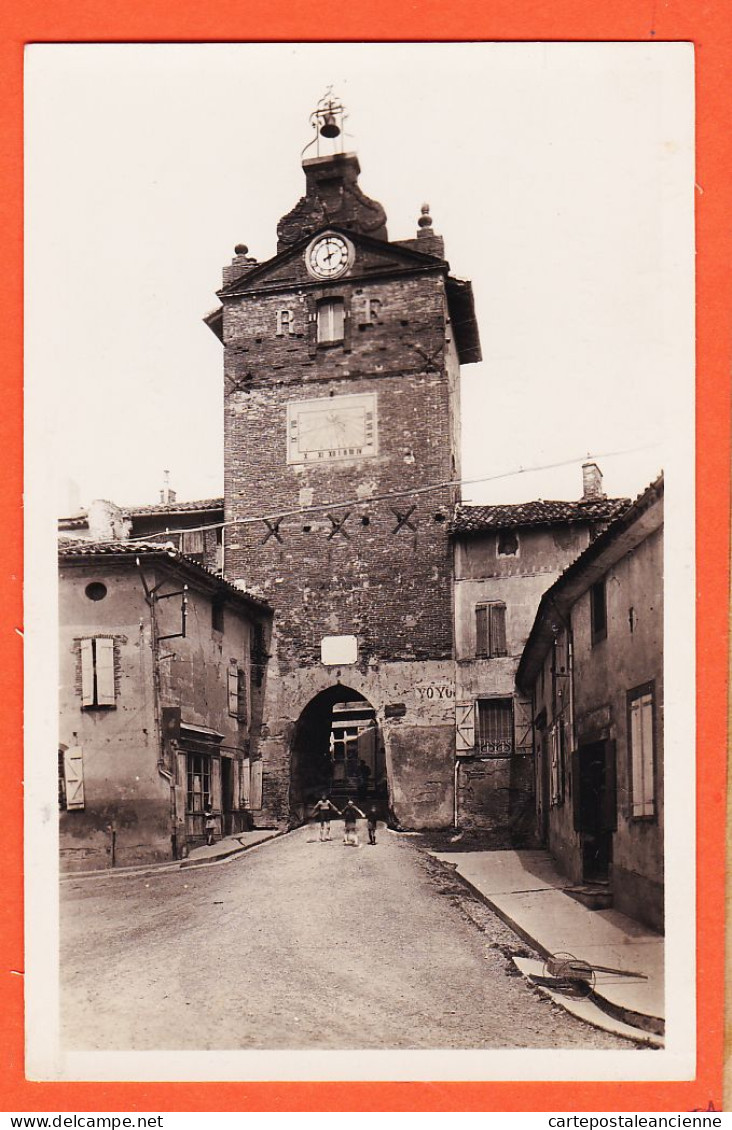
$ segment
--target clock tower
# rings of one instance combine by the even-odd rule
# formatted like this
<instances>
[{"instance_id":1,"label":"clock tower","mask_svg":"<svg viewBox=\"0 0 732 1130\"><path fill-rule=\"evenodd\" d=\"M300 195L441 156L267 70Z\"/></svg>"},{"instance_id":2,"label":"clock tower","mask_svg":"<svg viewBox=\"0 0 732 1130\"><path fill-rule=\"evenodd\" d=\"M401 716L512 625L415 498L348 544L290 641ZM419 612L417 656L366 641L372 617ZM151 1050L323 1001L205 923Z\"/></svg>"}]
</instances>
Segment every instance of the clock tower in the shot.
<instances>
[{"instance_id":1,"label":"clock tower","mask_svg":"<svg viewBox=\"0 0 732 1130\"><path fill-rule=\"evenodd\" d=\"M262 736L250 756L261 763L262 807L254 821L298 822L320 792L360 795L362 805L374 801L404 827L443 826L452 821L455 737L452 550L449 529L460 477L459 365L481 359L470 283L454 278L425 204L413 238L389 241L384 208L361 191L358 156L341 149L343 108L328 94L311 117L316 136L303 161L306 193L277 226L277 254L260 264L240 245L224 276L220 309L205 320L224 344L225 482L225 576L270 602L276 615L261 692Z\"/></svg>"}]
</instances>

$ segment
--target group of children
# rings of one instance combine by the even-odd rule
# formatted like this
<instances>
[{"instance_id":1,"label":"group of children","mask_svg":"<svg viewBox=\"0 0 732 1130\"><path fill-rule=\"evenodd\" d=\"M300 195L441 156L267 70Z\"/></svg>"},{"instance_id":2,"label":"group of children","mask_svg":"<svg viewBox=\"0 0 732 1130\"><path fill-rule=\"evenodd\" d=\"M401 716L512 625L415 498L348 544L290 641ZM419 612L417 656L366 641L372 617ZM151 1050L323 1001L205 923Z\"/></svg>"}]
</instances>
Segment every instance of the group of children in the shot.
<instances>
[{"instance_id":1,"label":"group of children","mask_svg":"<svg viewBox=\"0 0 732 1130\"><path fill-rule=\"evenodd\" d=\"M321 841L331 839L330 830L331 812L344 819L344 843L353 846L359 846L356 822L359 817L367 820L367 826L370 846L376 844L377 812L376 807L372 805L367 815L361 811L349 798L343 810L339 810L324 793L321 798L314 806L313 815L319 820Z\"/></svg>"}]
</instances>

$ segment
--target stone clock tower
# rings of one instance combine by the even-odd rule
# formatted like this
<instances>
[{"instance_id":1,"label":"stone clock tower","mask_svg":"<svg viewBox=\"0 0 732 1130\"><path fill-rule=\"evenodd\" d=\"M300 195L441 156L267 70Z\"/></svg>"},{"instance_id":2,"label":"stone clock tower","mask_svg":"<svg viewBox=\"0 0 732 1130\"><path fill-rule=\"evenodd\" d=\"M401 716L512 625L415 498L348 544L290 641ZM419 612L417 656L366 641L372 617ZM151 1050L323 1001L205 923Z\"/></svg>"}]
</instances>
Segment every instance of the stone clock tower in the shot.
<instances>
[{"instance_id":1,"label":"stone clock tower","mask_svg":"<svg viewBox=\"0 0 732 1130\"><path fill-rule=\"evenodd\" d=\"M359 794L363 803L375 801L404 827L441 826L452 820L454 749L453 573L449 526L460 476L459 366L481 359L470 284L453 278L425 205L414 238L389 242L384 208L361 192L357 155L339 150L342 107L328 97L313 114L315 154L303 160L305 195L277 225L277 255L260 264L241 245L224 275L220 309L206 319L225 347L225 576L267 600L276 612L264 682L262 737L251 758L261 759L262 809L255 821L297 822L320 791Z\"/></svg>"}]
</instances>

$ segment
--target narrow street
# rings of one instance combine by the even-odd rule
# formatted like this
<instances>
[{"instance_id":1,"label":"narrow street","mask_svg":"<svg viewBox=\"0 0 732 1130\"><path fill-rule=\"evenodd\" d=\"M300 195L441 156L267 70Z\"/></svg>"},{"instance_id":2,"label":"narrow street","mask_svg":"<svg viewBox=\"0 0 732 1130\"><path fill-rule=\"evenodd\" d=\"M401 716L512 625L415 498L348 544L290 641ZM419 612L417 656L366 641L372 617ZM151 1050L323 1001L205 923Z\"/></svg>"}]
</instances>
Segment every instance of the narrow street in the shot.
<instances>
[{"instance_id":1,"label":"narrow street","mask_svg":"<svg viewBox=\"0 0 732 1130\"><path fill-rule=\"evenodd\" d=\"M302 828L222 864L142 875L68 879L61 887L62 1038L66 1049L425 1048L569 1047L627 1049L631 1044L577 1021L528 987L510 964L509 951L528 953L518 938L462 885L444 866L417 849L414 840L380 828L377 846L344 847L340 821L333 824L333 841L318 843L316 828Z\"/></svg>"}]
</instances>

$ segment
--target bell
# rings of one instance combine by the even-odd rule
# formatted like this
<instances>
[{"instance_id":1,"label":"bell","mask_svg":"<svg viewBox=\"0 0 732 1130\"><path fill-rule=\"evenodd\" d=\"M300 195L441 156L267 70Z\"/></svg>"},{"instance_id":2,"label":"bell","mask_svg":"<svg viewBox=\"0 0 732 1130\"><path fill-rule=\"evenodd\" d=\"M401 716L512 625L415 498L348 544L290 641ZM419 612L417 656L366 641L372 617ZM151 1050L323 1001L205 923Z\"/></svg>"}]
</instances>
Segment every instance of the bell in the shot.
<instances>
[{"instance_id":1,"label":"bell","mask_svg":"<svg viewBox=\"0 0 732 1130\"><path fill-rule=\"evenodd\" d=\"M337 138L340 134L340 129L332 112L328 111L323 116L323 123L320 128L320 135L326 138Z\"/></svg>"}]
</instances>

